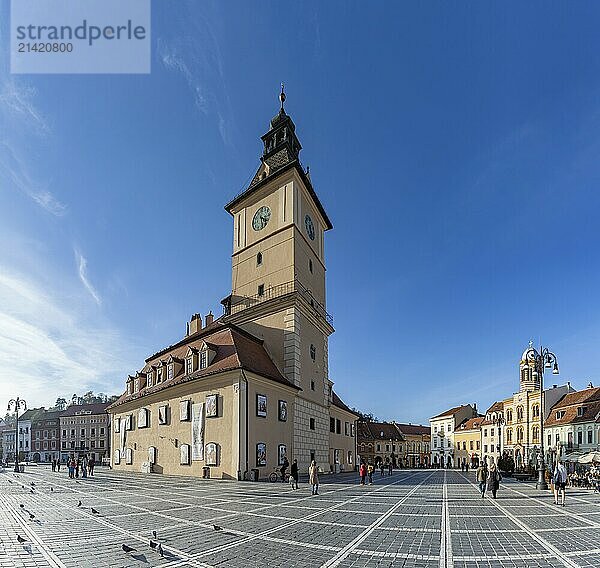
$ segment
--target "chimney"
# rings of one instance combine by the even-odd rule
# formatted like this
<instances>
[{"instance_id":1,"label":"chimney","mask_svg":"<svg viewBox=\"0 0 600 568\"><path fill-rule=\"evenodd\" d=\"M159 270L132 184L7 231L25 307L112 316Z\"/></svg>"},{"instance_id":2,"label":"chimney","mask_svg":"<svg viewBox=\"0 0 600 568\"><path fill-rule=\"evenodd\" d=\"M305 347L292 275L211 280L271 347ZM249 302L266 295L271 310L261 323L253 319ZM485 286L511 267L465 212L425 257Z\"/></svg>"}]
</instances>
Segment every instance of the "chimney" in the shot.
<instances>
[{"instance_id":1,"label":"chimney","mask_svg":"<svg viewBox=\"0 0 600 568\"><path fill-rule=\"evenodd\" d=\"M200 314L196 313L192 315L189 325L189 334L191 335L195 333L196 333L202 329L202 320Z\"/></svg>"},{"instance_id":2,"label":"chimney","mask_svg":"<svg viewBox=\"0 0 600 568\"><path fill-rule=\"evenodd\" d=\"M212 313L212 311L210 311L205 317L205 326L207 327L213 323L214 317Z\"/></svg>"}]
</instances>

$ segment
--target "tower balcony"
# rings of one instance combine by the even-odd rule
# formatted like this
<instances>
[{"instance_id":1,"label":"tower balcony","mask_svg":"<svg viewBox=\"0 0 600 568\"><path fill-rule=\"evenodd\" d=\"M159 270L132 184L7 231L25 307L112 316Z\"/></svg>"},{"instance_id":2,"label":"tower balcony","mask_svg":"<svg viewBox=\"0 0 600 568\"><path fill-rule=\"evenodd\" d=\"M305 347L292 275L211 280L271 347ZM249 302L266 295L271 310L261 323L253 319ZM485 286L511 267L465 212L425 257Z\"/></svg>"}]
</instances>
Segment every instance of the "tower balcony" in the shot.
<instances>
[{"instance_id":1,"label":"tower balcony","mask_svg":"<svg viewBox=\"0 0 600 568\"><path fill-rule=\"evenodd\" d=\"M279 299L297 294L304 298L320 317L326 320L329 325L333 326L333 316L328 313L323 305L315 299L311 291L297 280L293 280L282 284L264 289L261 294L257 294L249 296L230 295L221 301L223 308L223 316L229 316L237 314L247 309L252 308L270 300Z\"/></svg>"}]
</instances>

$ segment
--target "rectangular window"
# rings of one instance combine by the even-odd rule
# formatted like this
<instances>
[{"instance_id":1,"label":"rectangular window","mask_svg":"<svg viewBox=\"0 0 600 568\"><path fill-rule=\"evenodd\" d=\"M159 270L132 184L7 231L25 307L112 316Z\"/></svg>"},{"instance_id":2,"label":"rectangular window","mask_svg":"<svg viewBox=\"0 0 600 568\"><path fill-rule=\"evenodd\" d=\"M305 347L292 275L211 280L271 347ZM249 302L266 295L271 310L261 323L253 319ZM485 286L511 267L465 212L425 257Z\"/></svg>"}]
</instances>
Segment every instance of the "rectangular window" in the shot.
<instances>
[{"instance_id":1,"label":"rectangular window","mask_svg":"<svg viewBox=\"0 0 600 568\"><path fill-rule=\"evenodd\" d=\"M336 420L336 434L341 434L341 420L337 419Z\"/></svg>"},{"instance_id":2,"label":"rectangular window","mask_svg":"<svg viewBox=\"0 0 600 568\"><path fill-rule=\"evenodd\" d=\"M389 452L389 444L386 444L386 452Z\"/></svg>"},{"instance_id":3,"label":"rectangular window","mask_svg":"<svg viewBox=\"0 0 600 568\"><path fill-rule=\"evenodd\" d=\"M85 443L86 442L82 441L80 443L80 449L85 449Z\"/></svg>"},{"instance_id":4,"label":"rectangular window","mask_svg":"<svg viewBox=\"0 0 600 568\"><path fill-rule=\"evenodd\" d=\"M582 444L583 440L583 432L579 431L577 433L577 442L578 444Z\"/></svg>"},{"instance_id":5,"label":"rectangular window","mask_svg":"<svg viewBox=\"0 0 600 568\"><path fill-rule=\"evenodd\" d=\"M91 443L91 448L95 448L95 440L92 440Z\"/></svg>"},{"instance_id":6,"label":"rectangular window","mask_svg":"<svg viewBox=\"0 0 600 568\"><path fill-rule=\"evenodd\" d=\"M186 360L186 374L191 374L193 371L193 359L192 357L188 357Z\"/></svg>"},{"instance_id":7,"label":"rectangular window","mask_svg":"<svg viewBox=\"0 0 600 568\"><path fill-rule=\"evenodd\" d=\"M263 296L264 294L264 284L260 284L259 286L258 284L258 296Z\"/></svg>"},{"instance_id":8,"label":"rectangular window","mask_svg":"<svg viewBox=\"0 0 600 568\"><path fill-rule=\"evenodd\" d=\"M65 437L67 436L66 431L64 428L62 431L62 436Z\"/></svg>"},{"instance_id":9,"label":"rectangular window","mask_svg":"<svg viewBox=\"0 0 600 568\"><path fill-rule=\"evenodd\" d=\"M315 430L315 420L314 418L310 418L310 428L311 430Z\"/></svg>"},{"instance_id":10,"label":"rectangular window","mask_svg":"<svg viewBox=\"0 0 600 568\"><path fill-rule=\"evenodd\" d=\"M335 418L331 417L330 418L330 432L333 433L335 432Z\"/></svg>"},{"instance_id":11,"label":"rectangular window","mask_svg":"<svg viewBox=\"0 0 600 568\"><path fill-rule=\"evenodd\" d=\"M380 452L381 450L381 448L380 444L377 444L376 449L377 452Z\"/></svg>"},{"instance_id":12,"label":"rectangular window","mask_svg":"<svg viewBox=\"0 0 600 568\"><path fill-rule=\"evenodd\" d=\"M92 428L91 431L91 436L94 437L96 435L95 430L95 428Z\"/></svg>"},{"instance_id":13,"label":"rectangular window","mask_svg":"<svg viewBox=\"0 0 600 568\"><path fill-rule=\"evenodd\" d=\"M315 388L315 384L314 380L311 380L311 390L313 390L314 392Z\"/></svg>"},{"instance_id":14,"label":"rectangular window","mask_svg":"<svg viewBox=\"0 0 600 568\"><path fill-rule=\"evenodd\" d=\"M81 429L81 434L80 432L81 437L85 437L85 429Z\"/></svg>"},{"instance_id":15,"label":"rectangular window","mask_svg":"<svg viewBox=\"0 0 600 568\"><path fill-rule=\"evenodd\" d=\"M106 430L102 427L101 429L100 427L100 435L104 435L105 431Z\"/></svg>"},{"instance_id":16,"label":"rectangular window","mask_svg":"<svg viewBox=\"0 0 600 568\"><path fill-rule=\"evenodd\" d=\"M484 453L487 453L487 445L488 444L484 445Z\"/></svg>"},{"instance_id":17,"label":"rectangular window","mask_svg":"<svg viewBox=\"0 0 600 568\"><path fill-rule=\"evenodd\" d=\"M551 434L548 434L548 446L551 446Z\"/></svg>"},{"instance_id":18,"label":"rectangular window","mask_svg":"<svg viewBox=\"0 0 600 568\"><path fill-rule=\"evenodd\" d=\"M62 441L61 445L62 449L66 449L66 442L64 441Z\"/></svg>"},{"instance_id":19,"label":"rectangular window","mask_svg":"<svg viewBox=\"0 0 600 568\"><path fill-rule=\"evenodd\" d=\"M490 431L490 436L493 437L494 435L494 428L491 428Z\"/></svg>"},{"instance_id":20,"label":"rectangular window","mask_svg":"<svg viewBox=\"0 0 600 568\"><path fill-rule=\"evenodd\" d=\"M345 422L344 427L344 432L345 436L349 436L349 423L347 422Z\"/></svg>"},{"instance_id":21,"label":"rectangular window","mask_svg":"<svg viewBox=\"0 0 600 568\"><path fill-rule=\"evenodd\" d=\"M168 378L169 380L173 378L174 374L174 364L172 363L168 365Z\"/></svg>"},{"instance_id":22,"label":"rectangular window","mask_svg":"<svg viewBox=\"0 0 600 568\"><path fill-rule=\"evenodd\" d=\"M587 433L587 442L588 444L592 444L592 430L588 430Z\"/></svg>"},{"instance_id":23,"label":"rectangular window","mask_svg":"<svg viewBox=\"0 0 600 568\"><path fill-rule=\"evenodd\" d=\"M472 440L471 440L469 444L470 450L473 450L474 448L474 444Z\"/></svg>"},{"instance_id":24,"label":"rectangular window","mask_svg":"<svg viewBox=\"0 0 600 568\"><path fill-rule=\"evenodd\" d=\"M487 429L484 429L484 434L483 432L484 437L487 437L488 433L487 435Z\"/></svg>"},{"instance_id":25,"label":"rectangular window","mask_svg":"<svg viewBox=\"0 0 600 568\"><path fill-rule=\"evenodd\" d=\"M207 367L208 366L207 359L207 353L208 352L204 351L200 354L200 368L203 369Z\"/></svg>"},{"instance_id":26,"label":"rectangular window","mask_svg":"<svg viewBox=\"0 0 600 568\"><path fill-rule=\"evenodd\" d=\"M100 440L99 444L101 448L104 448L105 443L104 440Z\"/></svg>"}]
</instances>

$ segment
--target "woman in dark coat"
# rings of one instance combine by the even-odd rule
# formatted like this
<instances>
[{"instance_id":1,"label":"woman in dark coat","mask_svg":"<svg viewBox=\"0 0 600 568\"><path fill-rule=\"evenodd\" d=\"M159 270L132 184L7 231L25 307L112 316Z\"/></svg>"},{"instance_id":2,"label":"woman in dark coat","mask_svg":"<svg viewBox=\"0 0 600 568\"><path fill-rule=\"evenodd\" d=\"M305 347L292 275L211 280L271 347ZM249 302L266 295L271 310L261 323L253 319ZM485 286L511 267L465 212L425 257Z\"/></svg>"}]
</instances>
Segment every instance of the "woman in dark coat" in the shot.
<instances>
[{"instance_id":1,"label":"woman in dark coat","mask_svg":"<svg viewBox=\"0 0 600 568\"><path fill-rule=\"evenodd\" d=\"M492 462L488 470L487 487L488 492L492 491L491 492L494 499L496 499L496 494L499 487L499 483L501 478L498 470L496 464Z\"/></svg>"}]
</instances>

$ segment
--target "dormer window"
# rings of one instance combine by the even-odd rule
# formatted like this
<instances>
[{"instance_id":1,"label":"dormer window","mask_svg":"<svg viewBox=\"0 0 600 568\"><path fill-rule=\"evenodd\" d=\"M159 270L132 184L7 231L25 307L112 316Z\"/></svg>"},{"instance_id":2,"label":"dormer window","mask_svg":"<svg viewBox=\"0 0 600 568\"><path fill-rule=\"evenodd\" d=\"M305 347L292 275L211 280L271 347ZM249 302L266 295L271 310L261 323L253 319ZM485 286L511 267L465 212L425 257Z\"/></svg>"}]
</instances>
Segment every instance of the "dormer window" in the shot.
<instances>
[{"instance_id":1,"label":"dormer window","mask_svg":"<svg viewBox=\"0 0 600 568\"><path fill-rule=\"evenodd\" d=\"M163 378L163 372L162 368L159 368L157 371L157 383L158 383L162 382Z\"/></svg>"},{"instance_id":2,"label":"dormer window","mask_svg":"<svg viewBox=\"0 0 600 568\"><path fill-rule=\"evenodd\" d=\"M186 358L186 374L190 375L193 371L193 357L191 356Z\"/></svg>"},{"instance_id":3,"label":"dormer window","mask_svg":"<svg viewBox=\"0 0 600 568\"><path fill-rule=\"evenodd\" d=\"M578 417L582 417L587 409L586 407L578 407L577 411L577 415Z\"/></svg>"},{"instance_id":4,"label":"dormer window","mask_svg":"<svg viewBox=\"0 0 600 568\"><path fill-rule=\"evenodd\" d=\"M133 384L131 380L128 380L127 383L127 394L130 395L132 394L133 390Z\"/></svg>"},{"instance_id":5,"label":"dormer window","mask_svg":"<svg viewBox=\"0 0 600 568\"><path fill-rule=\"evenodd\" d=\"M168 366L168 380L172 379L174 376L174 364L172 363L171 362Z\"/></svg>"},{"instance_id":6,"label":"dormer window","mask_svg":"<svg viewBox=\"0 0 600 568\"><path fill-rule=\"evenodd\" d=\"M566 412L567 411L561 410L556 412L556 420L560 420L561 419L565 416Z\"/></svg>"},{"instance_id":7,"label":"dormer window","mask_svg":"<svg viewBox=\"0 0 600 568\"><path fill-rule=\"evenodd\" d=\"M149 387L153 386L153 373L149 372L147 375L147 386Z\"/></svg>"},{"instance_id":8,"label":"dormer window","mask_svg":"<svg viewBox=\"0 0 600 568\"><path fill-rule=\"evenodd\" d=\"M200 355L200 367L201 369L205 369L208 365L208 353L205 349Z\"/></svg>"},{"instance_id":9,"label":"dormer window","mask_svg":"<svg viewBox=\"0 0 600 568\"><path fill-rule=\"evenodd\" d=\"M134 392L139 392L140 388L140 382L138 378L136 378L134 382Z\"/></svg>"}]
</instances>

